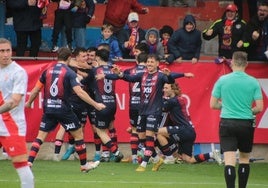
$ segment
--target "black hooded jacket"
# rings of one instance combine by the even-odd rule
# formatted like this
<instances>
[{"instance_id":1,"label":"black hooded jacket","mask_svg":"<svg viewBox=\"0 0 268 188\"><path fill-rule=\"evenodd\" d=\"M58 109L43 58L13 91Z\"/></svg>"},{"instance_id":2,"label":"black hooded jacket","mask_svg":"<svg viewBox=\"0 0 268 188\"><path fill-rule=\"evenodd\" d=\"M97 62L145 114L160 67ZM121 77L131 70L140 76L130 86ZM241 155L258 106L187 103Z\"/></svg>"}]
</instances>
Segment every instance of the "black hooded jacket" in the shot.
<instances>
[{"instance_id":1,"label":"black hooded jacket","mask_svg":"<svg viewBox=\"0 0 268 188\"><path fill-rule=\"evenodd\" d=\"M174 57L176 59L180 57L184 60L192 60L190 59L195 58L199 59L200 55L201 46L202 42L201 37L201 31L199 31L196 27L196 23L195 18L191 15L186 15L183 21L183 27L175 31L172 35L168 42L168 50ZM188 23L192 23L194 25L194 29L190 31L191 32L186 31L185 27Z\"/></svg>"}]
</instances>

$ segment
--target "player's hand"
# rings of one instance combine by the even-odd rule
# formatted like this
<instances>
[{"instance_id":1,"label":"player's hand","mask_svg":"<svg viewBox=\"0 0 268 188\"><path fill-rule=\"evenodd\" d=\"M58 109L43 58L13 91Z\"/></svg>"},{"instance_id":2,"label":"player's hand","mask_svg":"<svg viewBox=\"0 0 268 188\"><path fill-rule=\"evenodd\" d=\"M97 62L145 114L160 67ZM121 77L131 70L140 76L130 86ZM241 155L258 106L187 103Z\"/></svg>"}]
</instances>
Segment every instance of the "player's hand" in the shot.
<instances>
[{"instance_id":1,"label":"player's hand","mask_svg":"<svg viewBox=\"0 0 268 188\"><path fill-rule=\"evenodd\" d=\"M162 71L165 75L169 76L171 71L167 68L163 68Z\"/></svg>"},{"instance_id":2,"label":"player's hand","mask_svg":"<svg viewBox=\"0 0 268 188\"><path fill-rule=\"evenodd\" d=\"M188 73L184 73L184 77L189 78L193 78L194 76L194 74L190 72Z\"/></svg>"},{"instance_id":3,"label":"player's hand","mask_svg":"<svg viewBox=\"0 0 268 188\"><path fill-rule=\"evenodd\" d=\"M116 65L115 66L114 64L112 69L113 73L119 75L121 72L120 67Z\"/></svg>"},{"instance_id":4,"label":"player's hand","mask_svg":"<svg viewBox=\"0 0 268 188\"><path fill-rule=\"evenodd\" d=\"M107 107L102 103L96 103L96 105L94 106L96 110L100 111L101 110L105 109Z\"/></svg>"}]
</instances>

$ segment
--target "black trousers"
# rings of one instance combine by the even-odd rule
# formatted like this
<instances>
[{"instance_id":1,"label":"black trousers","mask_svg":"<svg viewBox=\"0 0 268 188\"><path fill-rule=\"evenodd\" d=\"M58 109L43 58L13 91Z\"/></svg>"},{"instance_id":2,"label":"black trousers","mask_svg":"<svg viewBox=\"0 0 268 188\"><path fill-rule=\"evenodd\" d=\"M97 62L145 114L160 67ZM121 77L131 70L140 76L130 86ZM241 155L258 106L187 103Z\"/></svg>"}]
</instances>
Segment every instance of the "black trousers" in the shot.
<instances>
[{"instance_id":1,"label":"black trousers","mask_svg":"<svg viewBox=\"0 0 268 188\"><path fill-rule=\"evenodd\" d=\"M17 43L16 52L16 56L24 56L25 54L26 49L27 51L28 37L30 40L30 51L29 56L33 57L37 57L38 55L39 49L41 45L41 29L34 31L16 31Z\"/></svg>"},{"instance_id":2,"label":"black trousers","mask_svg":"<svg viewBox=\"0 0 268 188\"><path fill-rule=\"evenodd\" d=\"M58 39L59 34L64 26L65 26L66 38L68 44L72 43L72 14L70 10L67 10L57 9L55 12L54 24L52 36L52 41L53 45L57 45Z\"/></svg>"}]
</instances>

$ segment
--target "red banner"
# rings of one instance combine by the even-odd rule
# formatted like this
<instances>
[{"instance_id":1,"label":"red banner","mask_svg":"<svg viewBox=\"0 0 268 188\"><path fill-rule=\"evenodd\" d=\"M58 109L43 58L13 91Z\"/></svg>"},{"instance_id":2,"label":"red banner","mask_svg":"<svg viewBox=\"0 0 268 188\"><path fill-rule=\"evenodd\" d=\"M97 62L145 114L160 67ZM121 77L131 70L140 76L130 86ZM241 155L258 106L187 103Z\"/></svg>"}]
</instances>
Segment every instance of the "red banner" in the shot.
<instances>
[{"instance_id":1,"label":"red banner","mask_svg":"<svg viewBox=\"0 0 268 188\"><path fill-rule=\"evenodd\" d=\"M191 72L195 74L195 77L191 79L185 78L181 78L176 80L180 85L187 100L190 114L197 133L196 143L218 143L218 133L219 111L210 109L209 104L212 89L215 82L220 76L231 71L227 65L201 62L196 64L186 63L167 65L161 65L161 68L166 66L167 67L174 72ZM257 127L255 133L255 143L268 143L268 112L267 108L268 98L267 100L268 92L268 65L263 63L250 63L247 69L247 73L259 79L261 85L263 90L264 102L265 107L263 112L257 116ZM117 131L119 142L128 142L130 137L126 130L129 126L128 105L129 94L128 93L128 83L121 80L116 82L117 110L115 124ZM27 141L33 141L37 134L42 113L42 93L34 102L32 109L26 109L26 115L28 127L27 137ZM36 60L25 61L17 61L25 68L29 75L28 92L33 88L42 71L52 63L52 61ZM85 141L90 142L93 140L93 136L90 125L87 123L85 131ZM134 62L117 63L124 69L134 66ZM55 131L48 136L47 141L54 141L55 135Z\"/></svg>"}]
</instances>

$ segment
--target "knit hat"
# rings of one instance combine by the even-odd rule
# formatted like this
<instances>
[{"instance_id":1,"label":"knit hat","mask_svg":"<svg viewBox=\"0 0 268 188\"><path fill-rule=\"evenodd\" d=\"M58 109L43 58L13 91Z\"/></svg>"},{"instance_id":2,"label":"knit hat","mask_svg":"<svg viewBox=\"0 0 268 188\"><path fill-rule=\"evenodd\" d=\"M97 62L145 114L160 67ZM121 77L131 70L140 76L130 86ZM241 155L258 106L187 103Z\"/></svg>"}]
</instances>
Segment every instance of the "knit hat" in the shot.
<instances>
[{"instance_id":1,"label":"knit hat","mask_svg":"<svg viewBox=\"0 0 268 188\"><path fill-rule=\"evenodd\" d=\"M160 35L163 35L161 34L167 33L171 36L172 35L174 30L173 29L172 27L168 25L164 25L160 30Z\"/></svg>"},{"instance_id":2,"label":"knit hat","mask_svg":"<svg viewBox=\"0 0 268 188\"><path fill-rule=\"evenodd\" d=\"M137 21L139 21L139 17L137 13L135 12L131 12L128 16L128 22Z\"/></svg>"},{"instance_id":3,"label":"knit hat","mask_svg":"<svg viewBox=\"0 0 268 188\"><path fill-rule=\"evenodd\" d=\"M238 10L237 6L234 4L230 4L226 7L226 11L228 11L237 12Z\"/></svg>"}]
</instances>

